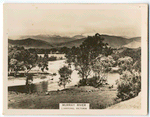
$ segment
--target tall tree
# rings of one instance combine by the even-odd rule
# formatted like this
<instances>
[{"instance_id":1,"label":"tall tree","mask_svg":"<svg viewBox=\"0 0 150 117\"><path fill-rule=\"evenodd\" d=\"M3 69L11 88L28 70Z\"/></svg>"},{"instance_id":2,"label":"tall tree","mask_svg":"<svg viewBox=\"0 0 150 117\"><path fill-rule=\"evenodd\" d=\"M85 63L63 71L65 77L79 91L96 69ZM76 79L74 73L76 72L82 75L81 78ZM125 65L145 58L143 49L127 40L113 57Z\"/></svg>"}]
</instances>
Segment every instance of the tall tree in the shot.
<instances>
[{"instance_id":1,"label":"tall tree","mask_svg":"<svg viewBox=\"0 0 150 117\"><path fill-rule=\"evenodd\" d=\"M108 47L108 44L103 42L104 41L104 37L103 39L100 34L97 33L93 36L88 36L80 46L78 49L78 51L74 51L76 50L75 46L73 49L72 47L72 51L71 54L67 56L67 57L69 61L73 59L69 59L74 57L73 61L71 62L74 62L75 67L79 74L82 78L83 79L87 80L88 76L90 75L91 69L91 65L93 60L100 54L106 55L106 56L112 53L112 51L110 47Z\"/></svg>"}]
</instances>

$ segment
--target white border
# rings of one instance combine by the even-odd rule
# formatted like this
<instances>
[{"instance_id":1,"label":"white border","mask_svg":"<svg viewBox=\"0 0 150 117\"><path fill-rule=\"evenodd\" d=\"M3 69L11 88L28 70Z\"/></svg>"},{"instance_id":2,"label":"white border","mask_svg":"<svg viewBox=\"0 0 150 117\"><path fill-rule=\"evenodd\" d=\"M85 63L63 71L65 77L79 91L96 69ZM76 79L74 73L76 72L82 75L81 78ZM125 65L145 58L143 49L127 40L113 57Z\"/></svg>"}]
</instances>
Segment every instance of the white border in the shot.
<instances>
[{"instance_id":1,"label":"white border","mask_svg":"<svg viewBox=\"0 0 150 117\"><path fill-rule=\"evenodd\" d=\"M139 115L139 114L143 115L147 114L147 100L147 70L148 66L147 59L147 46L148 32L146 28L148 25L148 21L144 19L147 19L147 15L143 15L142 18L144 20L142 25L143 26L141 27L145 29L143 30L142 28L142 77L142 108L143 110L144 108L144 112L143 111L136 111L136 113L132 111L124 110L106 110L107 111L99 110L91 110L87 112L88 111L82 111L82 114L80 111L80 115L87 113L85 114L87 115L105 115L119 115L124 113L124 115ZM14 114L19 114L24 115L33 113L37 115L45 115L49 114L54 115L58 115L58 113L62 115L66 114L69 115L79 115L77 111L76 112L72 111L64 111L60 112L59 110L50 111L52 110L28 110L20 109L22 110L15 109L11 110L5 109L4 112L4 114L12 114L16 111L15 110L18 112ZM6 51L6 41L4 41L4 51L5 53ZM3 62L5 63L4 66L5 70L7 71L5 64L7 66L6 61ZM8 60L5 58L7 58L6 54L4 54L4 60ZM144 12L149 8L145 7L144 10ZM5 91L7 92L5 88L7 87L4 87L4 93ZM6 72L3 73L5 73L4 76L7 76ZM5 40L7 38L6 35L4 39ZM5 103L7 101L4 101L4 105ZM143 7L145 6L143 3ZM3 83L6 84L6 82ZM3 96L5 97L4 99L7 97ZM117 113L114 112L117 111ZM5 28L4 31L5 33ZM143 92L144 91L146 91L146 92ZM145 82L146 80L146 84Z\"/></svg>"}]
</instances>

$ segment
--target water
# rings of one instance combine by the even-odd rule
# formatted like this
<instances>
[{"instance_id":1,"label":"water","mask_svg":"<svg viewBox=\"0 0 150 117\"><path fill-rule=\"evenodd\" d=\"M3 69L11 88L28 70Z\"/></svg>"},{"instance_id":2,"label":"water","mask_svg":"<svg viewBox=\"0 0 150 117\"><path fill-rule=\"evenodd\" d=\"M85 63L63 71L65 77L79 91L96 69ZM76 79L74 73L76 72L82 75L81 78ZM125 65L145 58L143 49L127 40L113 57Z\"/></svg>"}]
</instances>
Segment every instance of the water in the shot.
<instances>
[{"instance_id":1,"label":"water","mask_svg":"<svg viewBox=\"0 0 150 117\"><path fill-rule=\"evenodd\" d=\"M60 60L58 61L50 61L48 64L48 68L49 68L48 72L51 73L55 73L58 75L54 76L53 75L53 80L50 80L51 78L49 80L43 81L38 82L40 83L35 83L32 87L34 92L42 92L51 91L55 91L63 89L63 87L58 86L58 83L60 75L59 76L58 70L65 65L68 65L65 62L65 60ZM65 88L68 88L77 84L81 78L79 76L77 71L75 71L73 65L72 68L73 72L71 76L72 80L72 82L71 82L65 86L67 87ZM115 82L118 78L119 80L119 74L117 73L108 73L107 76L108 80L107 78L109 84L111 85L115 85ZM25 85L20 85L22 86L15 86L9 87L9 89L7 90L12 91L26 92L26 88ZM38 67L37 67L35 68L34 69L34 70L38 70Z\"/></svg>"},{"instance_id":2,"label":"water","mask_svg":"<svg viewBox=\"0 0 150 117\"><path fill-rule=\"evenodd\" d=\"M32 87L33 92L39 92L54 91L61 90L64 88L61 86L62 87L58 86L58 82L57 81L47 80L49 81L44 81L37 83L33 84ZM115 82L118 78L119 80L119 74L117 73L108 73L108 79L107 79L109 84L112 85L116 86L115 85ZM26 86L24 85L20 85L22 86L13 86L8 88L9 91L15 91L24 93L28 90L26 90ZM75 85L76 84L77 84L80 79L81 78L76 79L78 78L74 78L74 81L72 78L72 82L66 85L66 88L68 88ZM74 74L75 74L77 75L75 71Z\"/></svg>"},{"instance_id":3,"label":"water","mask_svg":"<svg viewBox=\"0 0 150 117\"><path fill-rule=\"evenodd\" d=\"M108 73L107 76L108 84L112 85L116 85L116 80L120 78L120 75L117 73Z\"/></svg>"},{"instance_id":4,"label":"water","mask_svg":"<svg viewBox=\"0 0 150 117\"><path fill-rule=\"evenodd\" d=\"M42 81L42 82L34 84L31 85L31 88L32 92L46 92L48 89L48 82L46 81ZM8 87L8 91L14 91L24 93L28 92L26 91L28 90L26 85L22 85L18 86L12 86Z\"/></svg>"}]
</instances>

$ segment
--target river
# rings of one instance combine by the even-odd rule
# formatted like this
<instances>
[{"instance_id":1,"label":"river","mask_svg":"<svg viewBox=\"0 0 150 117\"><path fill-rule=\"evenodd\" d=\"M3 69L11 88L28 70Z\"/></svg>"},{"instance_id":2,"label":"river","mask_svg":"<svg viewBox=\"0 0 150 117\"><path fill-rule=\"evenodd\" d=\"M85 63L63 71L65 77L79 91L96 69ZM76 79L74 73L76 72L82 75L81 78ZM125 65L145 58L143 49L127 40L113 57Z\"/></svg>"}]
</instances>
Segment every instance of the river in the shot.
<instances>
[{"instance_id":1,"label":"river","mask_svg":"<svg viewBox=\"0 0 150 117\"><path fill-rule=\"evenodd\" d=\"M59 77L60 77L58 73L58 70L65 65L68 65L65 62L65 60L59 60L57 61L49 61L48 66L49 70L47 72L51 73L55 73L58 75L51 77L53 76L48 76L44 81L40 79L38 80L39 79L35 79L34 83L35 82L33 87L35 91L43 92L44 91L54 91L63 89L63 87L58 86ZM75 68L72 65L71 70L72 68L73 72L71 76L72 80L68 85L67 83L66 88L68 88L77 84L81 78L79 76L77 71L73 69ZM119 80L119 74L117 73L108 73L107 76L108 80L107 78L109 84L111 85L115 85L115 82L118 78ZM21 87L24 87L24 85L20 85L22 86L16 86L17 89L14 90L23 89L21 90L25 89ZM36 70L35 71L39 69L40 68L36 67L32 70ZM20 81L22 81L22 84L25 84L25 80L21 80ZM10 90L13 90L13 88L16 88L12 86L13 87L9 87ZM19 81L18 79L18 83Z\"/></svg>"}]
</instances>

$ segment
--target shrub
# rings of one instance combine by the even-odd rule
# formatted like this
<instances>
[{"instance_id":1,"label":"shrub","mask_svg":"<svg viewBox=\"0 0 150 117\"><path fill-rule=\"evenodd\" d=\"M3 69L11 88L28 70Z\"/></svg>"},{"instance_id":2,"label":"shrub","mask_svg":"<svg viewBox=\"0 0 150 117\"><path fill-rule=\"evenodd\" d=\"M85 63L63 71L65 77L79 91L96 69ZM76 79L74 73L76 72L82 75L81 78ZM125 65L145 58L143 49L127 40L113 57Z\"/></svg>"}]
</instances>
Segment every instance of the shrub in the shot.
<instances>
[{"instance_id":1,"label":"shrub","mask_svg":"<svg viewBox=\"0 0 150 117\"><path fill-rule=\"evenodd\" d=\"M141 90L141 74L133 70L132 72L125 70L127 71L123 71L122 76L121 74L120 80L117 81L117 83L118 87L117 85L118 92L117 96L123 100L129 99L134 97L138 95L138 94Z\"/></svg>"},{"instance_id":2,"label":"shrub","mask_svg":"<svg viewBox=\"0 0 150 117\"><path fill-rule=\"evenodd\" d=\"M101 85L103 84L99 84L98 79L100 78L96 77L92 77L94 78L89 78L87 81L87 85L95 87L99 87L97 86Z\"/></svg>"},{"instance_id":3,"label":"shrub","mask_svg":"<svg viewBox=\"0 0 150 117\"><path fill-rule=\"evenodd\" d=\"M71 78L72 70L65 66L63 66L63 67L59 69L58 74L59 72L60 76L58 84L59 86L63 85L65 89L66 84L71 82Z\"/></svg>"},{"instance_id":4,"label":"shrub","mask_svg":"<svg viewBox=\"0 0 150 117\"><path fill-rule=\"evenodd\" d=\"M86 86L86 79L81 79L78 84L78 86Z\"/></svg>"},{"instance_id":5,"label":"shrub","mask_svg":"<svg viewBox=\"0 0 150 117\"><path fill-rule=\"evenodd\" d=\"M105 80L107 80L103 77L99 78L97 77L94 77L90 78L86 79L88 80L84 79L81 79L79 82L78 86L87 86L85 85L96 87L97 88L99 86L103 86L101 85L105 84Z\"/></svg>"}]
</instances>

